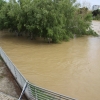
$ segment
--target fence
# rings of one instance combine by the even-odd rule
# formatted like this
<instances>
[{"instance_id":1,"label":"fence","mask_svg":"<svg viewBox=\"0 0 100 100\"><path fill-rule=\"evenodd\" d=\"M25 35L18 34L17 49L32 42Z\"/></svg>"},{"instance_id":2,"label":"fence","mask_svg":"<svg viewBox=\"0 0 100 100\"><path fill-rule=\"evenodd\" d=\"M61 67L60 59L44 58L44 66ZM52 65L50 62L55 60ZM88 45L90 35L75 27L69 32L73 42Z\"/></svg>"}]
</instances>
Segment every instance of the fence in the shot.
<instances>
[{"instance_id":1,"label":"fence","mask_svg":"<svg viewBox=\"0 0 100 100\"><path fill-rule=\"evenodd\" d=\"M22 92L18 100L21 100L21 98L23 94L24 93L25 93L28 99L31 100L76 100L74 99L63 95L53 92L50 91L37 86L33 84L32 84L25 79L25 78L19 71L9 58L6 54L2 49L1 47L0 49L0 55L3 59L9 69L15 78L18 83L22 89Z\"/></svg>"}]
</instances>

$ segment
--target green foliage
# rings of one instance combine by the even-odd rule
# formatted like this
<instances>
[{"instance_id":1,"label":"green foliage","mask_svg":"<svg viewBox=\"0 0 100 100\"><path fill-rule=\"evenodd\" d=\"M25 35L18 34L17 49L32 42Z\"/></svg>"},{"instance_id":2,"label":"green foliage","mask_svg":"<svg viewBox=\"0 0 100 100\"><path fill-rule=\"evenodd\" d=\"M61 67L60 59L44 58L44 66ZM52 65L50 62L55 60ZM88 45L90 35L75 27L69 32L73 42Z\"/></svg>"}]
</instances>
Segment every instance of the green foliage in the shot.
<instances>
[{"instance_id":1,"label":"green foliage","mask_svg":"<svg viewBox=\"0 0 100 100\"><path fill-rule=\"evenodd\" d=\"M81 36L87 34L87 29L90 28L90 24L92 19L92 17L90 13L88 13L88 9L86 8L80 9L82 10L80 14L79 11L79 9L76 4L75 5L76 0L17 0L19 1L14 0L10 0L10 1L5 3L1 8L0 13L0 29L9 29L14 31L16 30L17 32L22 33L27 32L32 38L35 37L49 38L53 41L51 42L60 42L64 40L64 41L68 41L69 39L74 37L74 34L78 35L76 36Z\"/></svg>"},{"instance_id":2,"label":"green foliage","mask_svg":"<svg viewBox=\"0 0 100 100\"><path fill-rule=\"evenodd\" d=\"M93 16L93 20L100 20L100 9L99 9L92 11Z\"/></svg>"},{"instance_id":3,"label":"green foliage","mask_svg":"<svg viewBox=\"0 0 100 100\"><path fill-rule=\"evenodd\" d=\"M0 0L0 10L2 7L6 2L4 0Z\"/></svg>"},{"instance_id":4,"label":"green foliage","mask_svg":"<svg viewBox=\"0 0 100 100\"><path fill-rule=\"evenodd\" d=\"M97 14L97 16L95 16L94 15L93 20L100 20L100 14Z\"/></svg>"},{"instance_id":5,"label":"green foliage","mask_svg":"<svg viewBox=\"0 0 100 100\"><path fill-rule=\"evenodd\" d=\"M88 33L85 35L88 35L99 36L95 31L90 28L91 29L87 29L89 30L85 33Z\"/></svg>"}]
</instances>

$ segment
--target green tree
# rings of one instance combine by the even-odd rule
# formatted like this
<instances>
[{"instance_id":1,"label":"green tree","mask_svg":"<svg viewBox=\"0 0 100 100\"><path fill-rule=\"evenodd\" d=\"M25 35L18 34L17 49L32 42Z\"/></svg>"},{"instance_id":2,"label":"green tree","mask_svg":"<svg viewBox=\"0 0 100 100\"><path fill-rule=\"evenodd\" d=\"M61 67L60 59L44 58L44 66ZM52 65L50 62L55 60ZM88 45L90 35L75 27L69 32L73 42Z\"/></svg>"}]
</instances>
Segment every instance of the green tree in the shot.
<instances>
[{"instance_id":1,"label":"green tree","mask_svg":"<svg viewBox=\"0 0 100 100\"><path fill-rule=\"evenodd\" d=\"M28 35L32 38L39 37L47 39L47 38L52 40L52 42L56 42L67 41L71 38L73 38L76 33L76 36L81 36L87 34L93 34L93 32L91 30L90 25L92 20L92 16L88 11L88 9L84 8L83 8L80 10L78 5L76 4L76 0L17 0L19 1L14 0L10 0L10 1L5 3L1 8L0 13L0 29L9 29L14 31L16 30L19 35L24 33L28 33Z\"/></svg>"}]
</instances>

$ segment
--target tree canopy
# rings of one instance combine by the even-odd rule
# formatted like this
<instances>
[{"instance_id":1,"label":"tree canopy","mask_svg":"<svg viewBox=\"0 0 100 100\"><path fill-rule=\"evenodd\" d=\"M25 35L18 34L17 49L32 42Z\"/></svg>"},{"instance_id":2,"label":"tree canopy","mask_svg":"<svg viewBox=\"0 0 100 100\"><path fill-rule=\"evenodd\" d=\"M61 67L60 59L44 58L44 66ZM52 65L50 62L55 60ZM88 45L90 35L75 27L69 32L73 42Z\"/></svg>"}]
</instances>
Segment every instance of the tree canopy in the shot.
<instances>
[{"instance_id":1,"label":"tree canopy","mask_svg":"<svg viewBox=\"0 0 100 100\"><path fill-rule=\"evenodd\" d=\"M99 9L92 11L93 19L96 20L100 20L100 9Z\"/></svg>"},{"instance_id":2,"label":"tree canopy","mask_svg":"<svg viewBox=\"0 0 100 100\"><path fill-rule=\"evenodd\" d=\"M21 34L28 33L31 37L31 38L35 37L48 38L52 39L52 42L57 42L66 41L73 37L76 33L77 36L79 36L87 34L94 34L91 30L90 26L91 24L92 18L92 14L87 11L89 10L83 9L82 8L82 13L79 13L79 9L77 4L75 4L76 0L17 0L19 1L13 0L9 0L9 2L5 2L2 0L0 0L0 29L8 29L13 31L17 31L19 35Z\"/></svg>"}]
</instances>

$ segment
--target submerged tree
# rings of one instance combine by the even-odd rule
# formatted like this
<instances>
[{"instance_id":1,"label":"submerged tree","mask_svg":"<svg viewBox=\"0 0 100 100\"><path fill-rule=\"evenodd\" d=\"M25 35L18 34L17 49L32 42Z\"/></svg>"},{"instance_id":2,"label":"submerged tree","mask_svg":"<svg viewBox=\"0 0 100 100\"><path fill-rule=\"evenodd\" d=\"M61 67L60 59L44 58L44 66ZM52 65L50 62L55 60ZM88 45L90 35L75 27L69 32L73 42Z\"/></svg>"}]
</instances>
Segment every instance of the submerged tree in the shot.
<instances>
[{"instance_id":1,"label":"submerged tree","mask_svg":"<svg viewBox=\"0 0 100 100\"><path fill-rule=\"evenodd\" d=\"M78 36L85 35L83 34L88 34L88 31L91 30L90 25L92 19L92 15L91 14L87 12L84 13L82 12L80 15L79 10L79 9L76 3L75 5L76 0L17 0L19 1L14 0L10 0L10 1L5 3L1 8L0 13L0 29L9 29L14 31L16 30L19 34L28 33L31 37L32 38L39 37L52 39L52 42L59 42L63 40L69 40L71 37L72 39L75 33ZM82 11L85 11L84 8ZM89 33L90 35L90 32Z\"/></svg>"}]
</instances>

